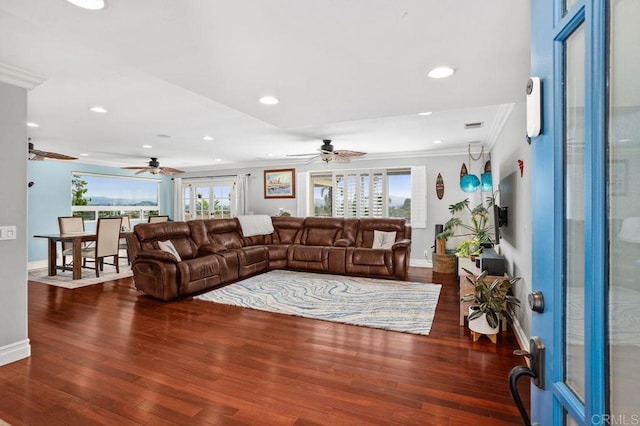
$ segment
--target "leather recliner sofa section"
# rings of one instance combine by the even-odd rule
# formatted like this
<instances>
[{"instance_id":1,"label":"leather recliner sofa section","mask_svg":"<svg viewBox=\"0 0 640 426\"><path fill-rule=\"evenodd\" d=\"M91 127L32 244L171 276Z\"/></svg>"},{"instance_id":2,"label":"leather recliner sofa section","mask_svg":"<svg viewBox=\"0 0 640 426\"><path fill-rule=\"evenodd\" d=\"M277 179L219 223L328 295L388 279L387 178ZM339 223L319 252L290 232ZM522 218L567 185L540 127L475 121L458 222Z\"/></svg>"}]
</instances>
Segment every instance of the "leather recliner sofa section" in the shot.
<instances>
[{"instance_id":1,"label":"leather recliner sofa section","mask_svg":"<svg viewBox=\"0 0 640 426\"><path fill-rule=\"evenodd\" d=\"M363 276L404 280L407 276L411 241L411 229L403 219L367 219L272 217L274 230L272 234L244 237L239 221L235 218L195 220L184 222L147 223L137 225L127 239L136 288L152 296L166 301L194 294L274 269L286 269L343 275ZM376 231L396 237L384 248L373 248ZM159 243L171 241L180 259L161 249Z\"/></svg>"}]
</instances>

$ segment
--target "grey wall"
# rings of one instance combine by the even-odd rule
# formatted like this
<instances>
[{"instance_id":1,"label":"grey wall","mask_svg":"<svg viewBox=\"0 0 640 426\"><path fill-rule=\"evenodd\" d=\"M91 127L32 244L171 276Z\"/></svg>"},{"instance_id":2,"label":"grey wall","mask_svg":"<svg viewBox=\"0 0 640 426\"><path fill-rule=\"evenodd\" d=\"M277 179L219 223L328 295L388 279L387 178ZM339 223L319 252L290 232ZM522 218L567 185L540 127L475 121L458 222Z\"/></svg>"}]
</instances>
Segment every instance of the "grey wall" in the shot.
<instances>
[{"instance_id":1,"label":"grey wall","mask_svg":"<svg viewBox=\"0 0 640 426\"><path fill-rule=\"evenodd\" d=\"M13 225L17 227L17 239L0 241L0 268L2 272L0 283L0 366L21 359L30 355L30 347L27 335L27 278L26 274L27 252L26 242L27 216L27 194L26 147L27 137L25 124L27 115L27 90L0 82L0 144L2 151L0 158L0 179L3 183L0 187L0 198L2 205L0 212L0 225Z\"/></svg>"},{"instance_id":2,"label":"grey wall","mask_svg":"<svg viewBox=\"0 0 640 426\"><path fill-rule=\"evenodd\" d=\"M528 340L531 334L530 330L531 312L528 308L526 301L532 287L532 245L531 222L532 218L531 207L531 148L525 141L526 127L526 111L524 103L518 103L515 107L491 151L494 191L498 182L500 191L497 195L498 204L502 207L507 206L509 211L508 215L509 225L505 228L500 228L503 238L498 246L499 252L505 256L508 266L509 275L523 278L515 287L514 293L520 300L522 304L515 314ZM522 178L519 170L517 160L523 160L524 166Z\"/></svg>"},{"instance_id":3,"label":"grey wall","mask_svg":"<svg viewBox=\"0 0 640 426\"><path fill-rule=\"evenodd\" d=\"M427 184L427 229L412 229L412 245L411 258L412 264L419 265L425 262L424 249L431 251L431 247L434 243L434 231L436 223L444 223L450 216L448 209L449 204L462 200L468 196L461 191L458 184L460 168L463 162L467 162L467 155L458 155L436 156L435 155L402 159L375 160L361 160L348 163L337 163L283 164L266 167L225 170L220 169L182 175L183 179L197 177L244 173L251 173L249 203L249 210L256 214L276 215L281 207L293 214L297 214L297 199L265 199L263 195L264 181L263 183L264 169L295 168L296 173L314 171L328 171L346 169L363 169L397 167L426 166ZM438 200L435 191L435 183L438 173L442 174L445 185L445 194L442 200ZM480 202L480 195L475 195L477 199L476 204ZM430 252L427 261L432 261ZM449 243L452 248L456 247L453 243Z\"/></svg>"}]
</instances>

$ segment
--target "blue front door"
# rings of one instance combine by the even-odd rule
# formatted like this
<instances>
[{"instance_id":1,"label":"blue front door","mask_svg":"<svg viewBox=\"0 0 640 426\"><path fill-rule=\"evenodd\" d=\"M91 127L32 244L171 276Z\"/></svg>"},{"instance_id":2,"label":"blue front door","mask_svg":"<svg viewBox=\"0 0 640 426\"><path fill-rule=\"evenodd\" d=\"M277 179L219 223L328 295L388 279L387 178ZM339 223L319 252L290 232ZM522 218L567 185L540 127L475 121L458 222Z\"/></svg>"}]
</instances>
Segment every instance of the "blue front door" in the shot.
<instances>
[{"instance_id":1,"label":"blue front door","mask_svg":"<svg viewBox=\"0 0 640 426\"><path fill-rule=\"evenodd\" d=\"M542 425L640 424L640 192L635 184L640 176L640 56L637 44L640 39L640 0L533 0L532 5L532 75L542 78L543 112L543 133L532 141L533 181L533 290L540 290L545 298L545 312L532 314L532 335L540 337L546 348L545 389L532 388L532 422Z\"/></svg>"}]
</instances>

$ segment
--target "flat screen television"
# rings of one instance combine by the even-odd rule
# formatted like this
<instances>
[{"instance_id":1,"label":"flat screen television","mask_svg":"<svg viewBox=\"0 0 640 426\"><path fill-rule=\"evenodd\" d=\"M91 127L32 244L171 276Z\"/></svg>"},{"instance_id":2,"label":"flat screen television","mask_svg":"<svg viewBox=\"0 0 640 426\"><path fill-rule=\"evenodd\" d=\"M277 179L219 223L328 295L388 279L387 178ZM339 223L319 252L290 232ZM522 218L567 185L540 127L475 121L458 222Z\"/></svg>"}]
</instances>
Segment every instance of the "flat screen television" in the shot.
<instances>
[{"instance_id":1,"label":"flat screen television","mask_svg":"<svg viewBox=\"0 0 640 426\"><path fill-rule=\"evenodd\" d=\"M494 245L499 244L500 240L500 227L508 225L508 207L501 207L494 203L494 210L493 214L494 218Z\"/></svg>"}]
</instances>

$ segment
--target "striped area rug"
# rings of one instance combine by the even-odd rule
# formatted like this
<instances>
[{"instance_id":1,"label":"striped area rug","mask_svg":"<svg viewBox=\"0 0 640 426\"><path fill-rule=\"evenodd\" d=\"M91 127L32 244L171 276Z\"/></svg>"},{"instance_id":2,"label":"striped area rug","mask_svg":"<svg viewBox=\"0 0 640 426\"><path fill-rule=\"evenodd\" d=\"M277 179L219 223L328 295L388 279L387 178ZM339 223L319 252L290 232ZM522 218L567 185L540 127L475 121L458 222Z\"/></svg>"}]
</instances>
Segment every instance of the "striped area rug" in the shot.
<instances>
[{"instance_id":1,"label":"striped area rug","mask_svg":"<svg viewBox=\"0 0 640 426\"><path fill-rule=\"evenodd\" d=\"M440 292L441 285L399 281L278 270L268 272L195 297L200 300L310 318L423 335L429 335Z\"/></svg>"}]
</instances>

